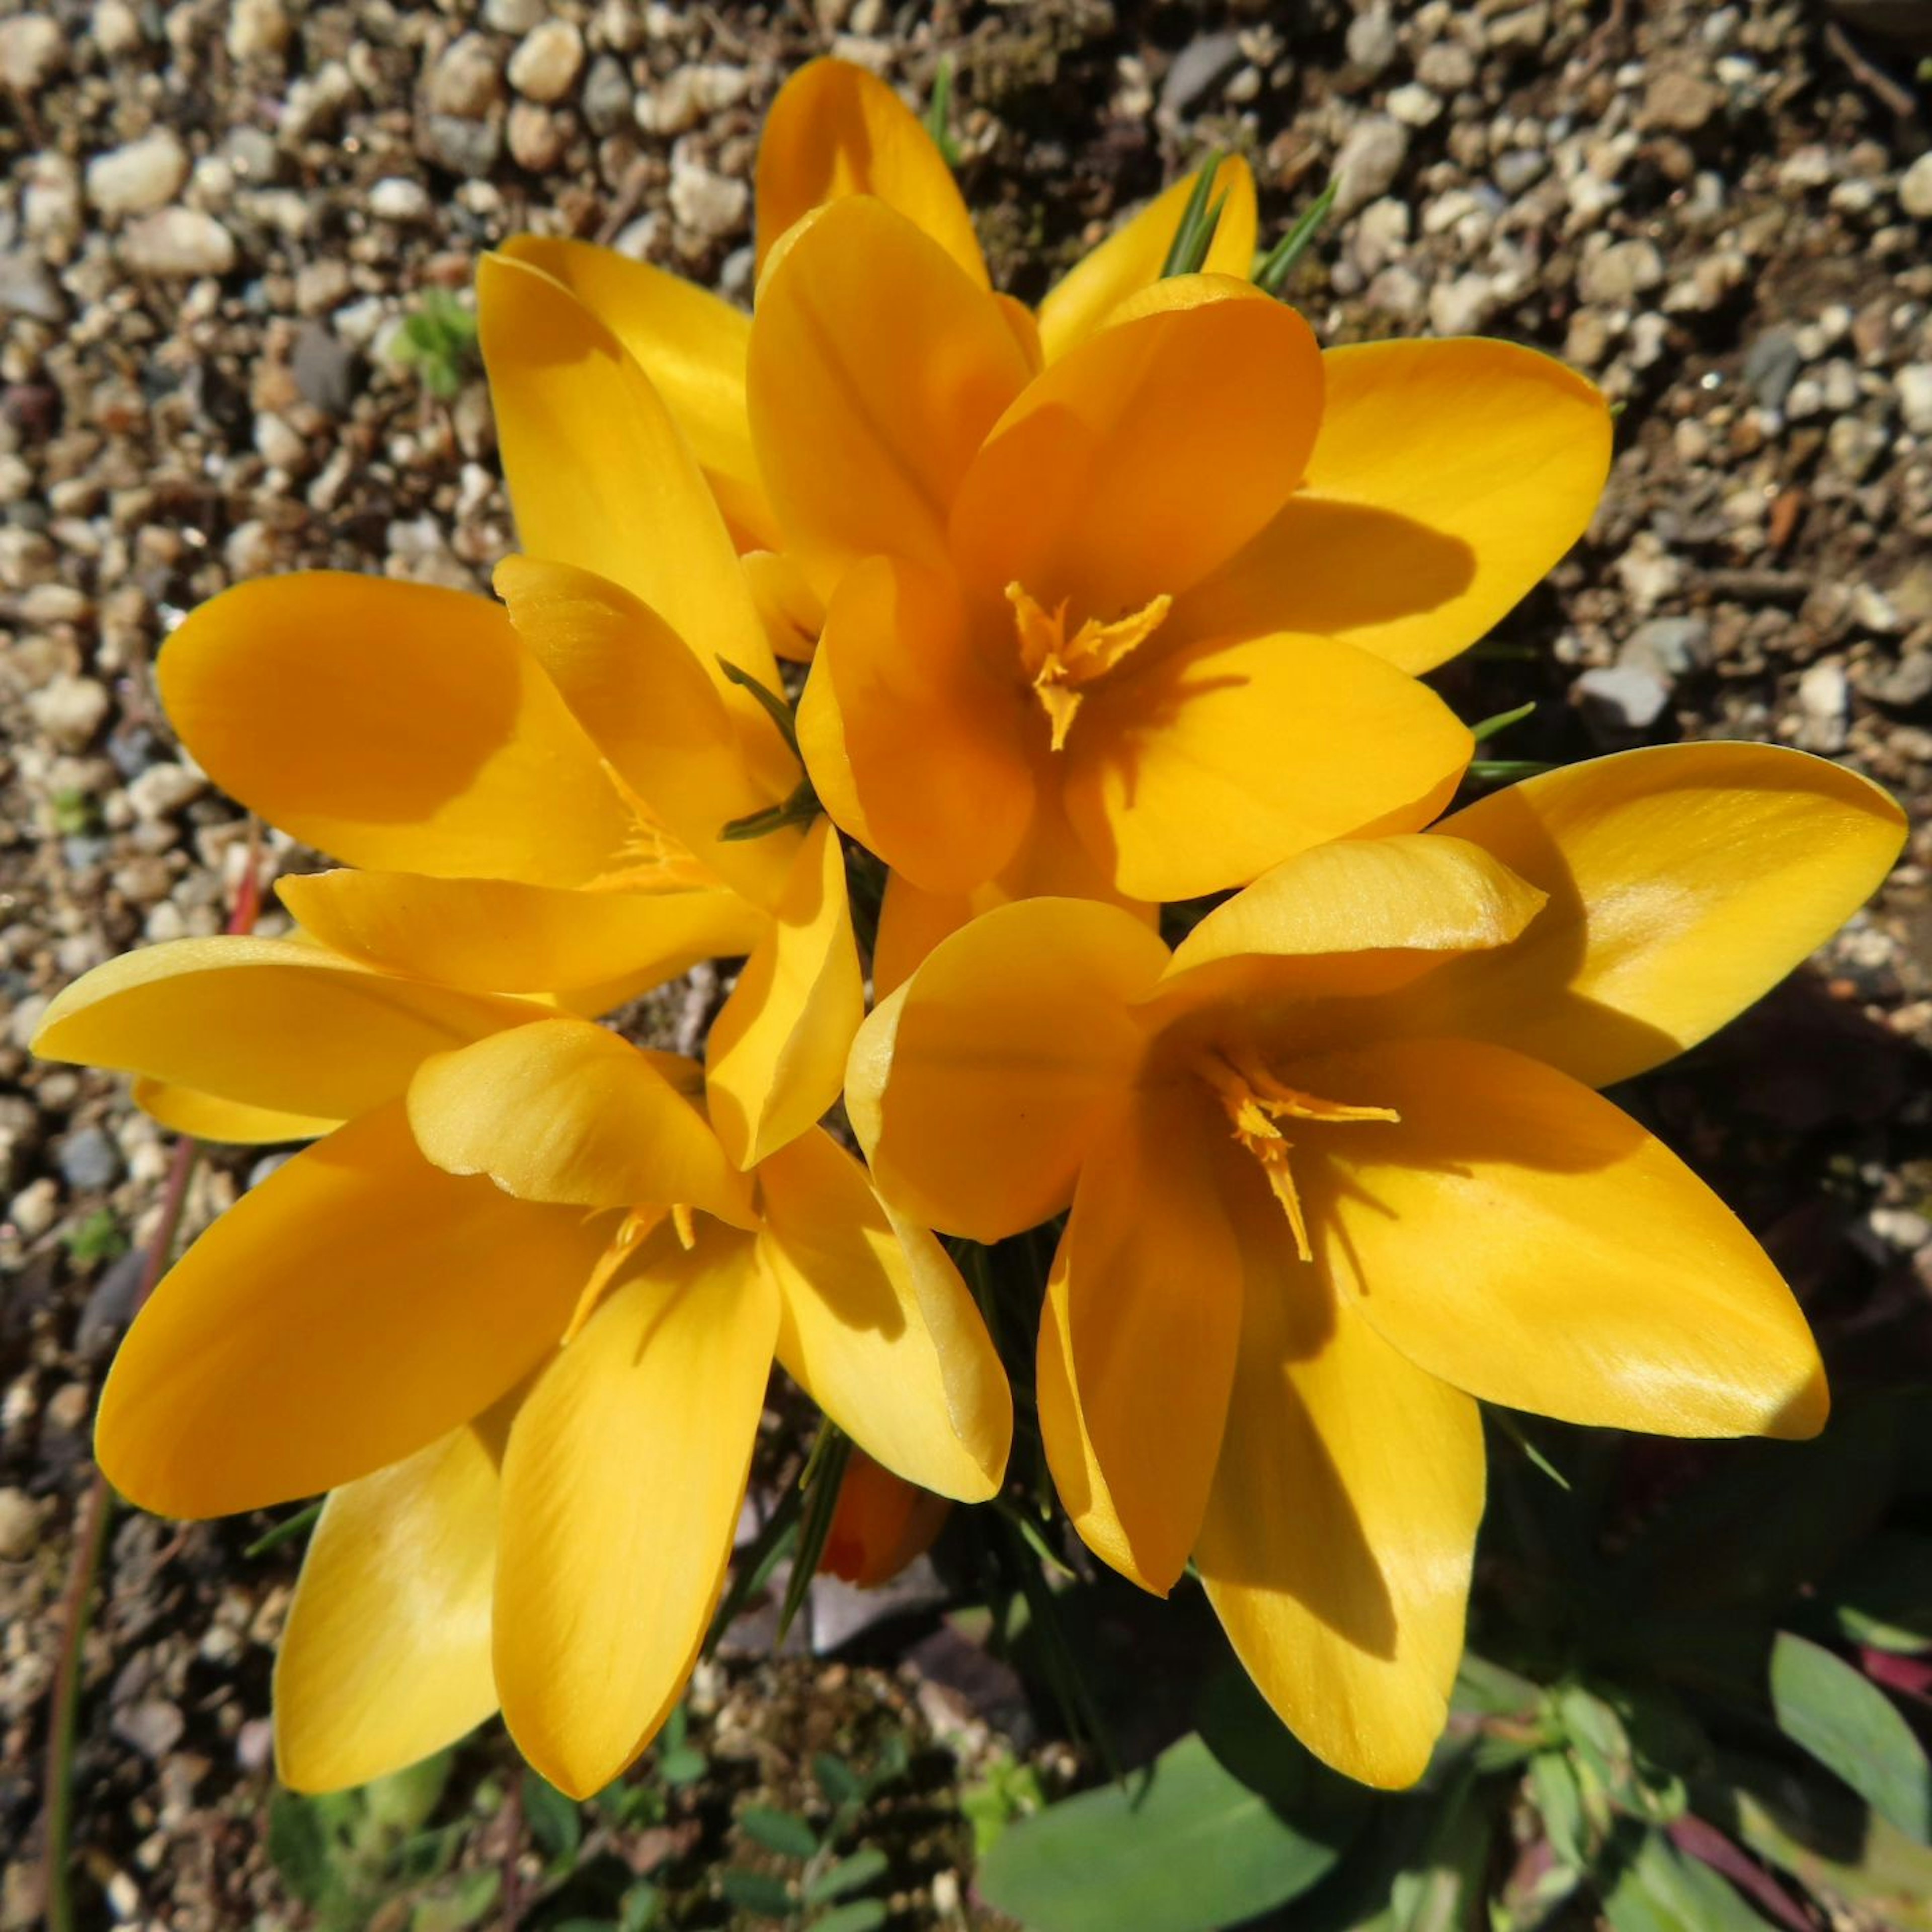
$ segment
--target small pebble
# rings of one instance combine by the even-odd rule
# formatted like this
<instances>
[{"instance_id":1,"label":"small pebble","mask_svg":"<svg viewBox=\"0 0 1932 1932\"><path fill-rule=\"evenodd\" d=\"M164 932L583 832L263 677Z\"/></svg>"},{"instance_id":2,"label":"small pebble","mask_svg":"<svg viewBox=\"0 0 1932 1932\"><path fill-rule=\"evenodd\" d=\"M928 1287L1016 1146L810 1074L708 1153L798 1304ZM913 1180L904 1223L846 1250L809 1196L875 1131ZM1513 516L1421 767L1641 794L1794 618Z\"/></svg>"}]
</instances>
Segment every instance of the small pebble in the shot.
<instances>
[{"instance_id":1,"label":"small pebble","mask_svg":"<svg viewBox=\"0 0 1932 1932\"><path fill-rule=\"evenodd\" d=\"M32 1555L40 1540L40 1511L22 1490L10 1486L0 1489L0 1561L21 1562Z\"/></svg>"},{"instance_id":2,"label":"small pebble","mask_svg":"<svg viewBox=\"0 0 1932 1932\"><path fill-rule=\"evenodd\" d=\"M122 259L136 272L182 278L225 275L235 266L237 251L232 236L218 219L197 210L172 206L142 217L125 231L122 242Z\"/></svg>"},{"instance_id":3,"label":"small pebble","mask_svg":"<svg viewBox=\"0 0 1932 1932\"><path fill-rule=\"evenodd\" d=\"M74 1192L98 1192L112 1186L124 1170L120 1150L110 1136L99 1126L88 1126L70 1135L58 1145L56 1157L62 1178Z\"/></svg>"},{"instance_id":4,"label":"small pebble","mask_svg":"<svg viewBox=\"0 0 1932 1932\"><path fill-rule=\"evenodd\" d=\"M172 130L162 128L130 143L98 156L87 164L85 177L88 200L104 214L112 216L144 212L164 207L176 196L187 178L190 164L188 154Z\"/></svg>"},{"instance_id":5,"label":"small pebble","mask_svg":"<svg viewBox=\"0 0 1932 1932\"><path fill-rule=\"evenodd\" d=\"M511 56L506 74L512 88L526 98L545 105L562 100L574 86L584 60L584 47L580 29L568 22L553 20L544 22L528 33Z\"/></svg>"}]
</instances>

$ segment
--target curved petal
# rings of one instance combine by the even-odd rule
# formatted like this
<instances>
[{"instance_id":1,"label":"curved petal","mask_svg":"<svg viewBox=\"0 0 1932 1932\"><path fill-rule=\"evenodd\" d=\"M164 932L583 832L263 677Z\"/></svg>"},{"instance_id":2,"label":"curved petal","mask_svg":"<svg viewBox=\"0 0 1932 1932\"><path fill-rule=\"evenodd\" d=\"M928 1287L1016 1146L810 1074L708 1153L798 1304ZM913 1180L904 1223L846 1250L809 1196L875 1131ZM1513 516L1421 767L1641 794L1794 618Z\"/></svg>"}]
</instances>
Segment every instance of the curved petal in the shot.
<instances>
[{"instance_id":1,"label":"curved petal","mask_svg":"<svg viewBox=\"0 0 1932 1932\"><path fill-rule=\"evenodd\" d=\"M992 674L970 644L967 613L948 578L882 556L860 564L847 574L833 598L796 718L800 745L819 796L835 820L892 868L929 891L964 891L996 874L1012 855L1034 810L1034 772L1026 750L1033 700L1017 676L1003 682Z\"/></svg>"},{"instance_id":2,"label":"curved petal","mask_svg":"<svg viewBox=\"0 0 1932 1932\"><path fill-rule=\"evenodd\" d=\"M1179 1578L1196 1540L1219 1454L1241 1324L1240 1261L1216 1189L1216 1156L1226 1128L1188 1088L1161 1089L1137 1097L1088 1150L1048 1282L1038 1349L1038 1402L1046 1454L1060 1497L1081 1537L1102 1558L1144 1588L1165 1595Z\"/></svg>"},{"instance_id":3,"label":"curved petal","mask_svg":"<svg viewBox=\"0 0 1932 1932\"><path fill-rule=\"evenodd\" d=\"M1465 1041L1407 1040L1288 1066L1282 1076L1300 1090L1396 1109L1400 1121L1313 1129L1297 1137L1295 1166L1320 1260L1379 1334L1422 1368L1482 1399L1580 1424L1680 1436L1812 1436L1824 1424L1828 1400L1818 1353L1798 1305L1762 1250L1722 1203L1665 1147L1614 1106L1564 1074L1503 1048Z\"/></svg>"},{"instance_id":4,"label":"curved petal","mask_svg":"<svg viewBox=\"0 0 1932 1932\"><path fill-rule=\"evenodd\" d=\"M897 1209L928 1226L989 1243L1033 1228L1066 1206L1094 1134L1124 1098L1140 1066L1147 1040L1128 1008L1154 984L1168 956L1159 938L1130 912L1094 902L1041 898L990 911L940 944L861 1028L847 1070L847 1108L880 1192Z\"/></svg>"},{"instance_id":5,"label":"curved petal","mask_svg":"<svg viewBox=\"0 0 1932 1932\"><path fill-rule=\"evenodd\" d=\"M1701 1040L1762 995L1823 942L1880 884L1902 846L1906 823L1894 801L1855 772L1796 751L1753 744L1708 743L1649 748L1571 766L1493 794L1442 823L1440 831L1488 849L1550 896L1548 907L1507 951L1447 968L1400 1016L1403 1030L1486 1039L1534 1055L1594 1086L1630 1078Z\"/></svg>"},{"instance_id":6,"label":"curved petal","mask_svg":"<svg viewBox=\"0 0 1932 1932\"><path fill-rule=\"evenodd\" d=\"M298 941L227 936L166 942L108 961L62 992L50 1006L32 1043L43 1057L130 1072L257 1108L343 1121L398 1096L424 1057L544 1016L548 1009L527 1001L484 997L381 974Z\"/></svg>"},{"instance_id":7,"label":"curved petal","mask_svg":"<svg viewBox=\"0 0 1932 1932\"><path fill-rule=\"evenodd\" d=\"M238 584L194 611L162 648L157 673L163 704L184 742L218 785L283 830L351 864L448 876L486 875L562 886L580 884L604 870L629 834L629 818L586 739L496 605L460 592L334 572L304 572Z\"/></svg>"},{"instance_id":8,"label":"curved petal","mask_svg":"<svg viewBox=\"0 0 1932 1932\"><path fill-rule=\"evenodd\" d=\"M938 244L880 201L854 196L821 209L794 235L759 290L747 378L752 430L768 488L788 540L821 596L829 596L846 566L869 554L892 554L937 568L946 561L946 522L958 482L988 428L1028 380L1025 356L994 298L974 284Z\"/></svg>"},{"instance_id":9,"label":"curved petal","mask_svg":"<svg viewBox=\"0 0 1932 1932\"><path fill-rule=\"evenodd\" d=\"M342 1124L340 1120L248 1106L188 1087L137 1076L131 1094L136 1106L170 1131L201 1140L236 1144L270 1144L315 1138Z\"/></svg>"},{"instance_id":10,"label":"curved petal","mask_svg":"<svg viewBox=\"0 0 1932 1932\"><path fill-rule=\"evenodd\" d=\"M740 548L768 548L776 543L777 531L759 475L746 413L745 373L751 318L698 284L595 244L523 233L503 243L501 254L538 269L569 290L617 338L658 392L689 445Z\"/></svg>"},{"instance_id":11,"label":"curved petal","mask_svg":"<svg viewBox=\"0 0 1932 1932\"><path fill-rule=\"evenodd\" d=\"M1040 330L1046 358L1054 362L1099 329L1119 304L1161 279L1179 224L1199 177L1197 171L1171 185L1087 254L1048 292L1039 305ZM1230 155L1219 164L1213 194L1225 199L1217 227L1203 266L1204 272L1246 280L1254 261L1258 228L1253 175L1244 158Z\"/></svg>"},{"instance_id":12,"label":"curved petal","mask_svg":"<svg viewBox=\"0 0 1932 1932\"><path fill-rule=\"evenodd\" d=\"M719 836L725 824L782 802L798 784L800 767L771 718L740 688L735 709L719 692L715 664L704 662L663 620L617 584L570 566L512 556L499 565L494 580L520 634L621 779L644 808L625 862L644 882L658 872L670 882L688 878L691 860L705 875L729 882L763 904L780 891L796 838L783 832L754 841L732 842Z\"/></svg>"},{"instance_id":13,"label":"curved petal","mask_svg":"<svg viewBox=\"0 0 1932 1932\"><path fill-rule=\"evenodd\" d=\"M824 604L795 556L770 550L757 550L743 556L741 566L776 656L789 662L808 664L814 654L824 618Z\"/></svg>"},{"instance_id":14,"label":"curved petal","mask_svg":"<svg viewBox=\"0 0 1932 1932\"><path fill-rule=\"evenodd\" d=\"M308 1546L276 1658L272 1708L278 1775L290 1789L312 1793L340 1790L400 1770L456 1742L498 1708L491 1662L491 1603L496 1558L500 1460L505 1422L460 1427L403 1462L338 1489L328 1497Z\"/></svg>"},{"instance_id":15,"label":"curved petal","mask_svg":"<svg viewBox=\"0 0 1932 1932\"><path fill-rule=\"evenodd\" d=\"M741 1505L778 1322L776 1292L754 1264L752 1241L736 1232L704 1226L690 1253L661 1238L538 1379L516 1419L503 1466L501 1546L495 1604L495 1670L506 1721L521 1751L553 1784L580 1799L603 1787L644 1748L682 1690L717 1598Z\"/></svg>"},{"instance_id":16,"label":"curved petal","mask_svg":"<svg viewBox=\"0 0 1932 1932\"><path fill-rule=\"evenodd\" d=\"M707 670L722 656L775 689L777 670L721 514L692 452L662 398L612 330L566 288L524 262L486 255L478 269L479 327L504 468L524 552L610 579L646 604L691 646ZM728 704L745 698L719 679Z\"/></svg>"},{"instance_id":17,"label":"curved petal","mask_svg":"<svg viewBox=\"0 0 1932 1932\"><path fill-rule=\"evenodd\" d=\"M1123 892L1150 902L1182 899L1248 883L1271 866L1328 840L1420 829L1453 797L1474 744L1468 731L1432 691L1370 655L1324 638L1277 636L1198 645L1125 667L1095 687L1073 726L1064 752L1065 809L1096 864Z\"/></svg>"},{"instance_id":18,"label":"curved petal","mask_svg":"<svg viewBox=\"0 0 1932 1932\"><path fill-rule=\"evenodd\" d=\"M305 929L335 951L375 965L469 992L560 992L646 977L655 983L678 977L700 961L746 953L764 931L767 916L735 892L720 887L636 892L572 892L490 880L446 880L410 874L343 870L279 880L277 894Z\"/></svg>"},{"instance_id":19,"label":"curved petal","mask_svg":"<svg viewBox=\"0 0 1932 1932\"><path fill-rule=\"evenodd\" d=\"M363 1117L290 1160L214 1223L162 1281L117 1354L101 1400L94 1448L103 1469L124 1496L157 1514L198 1518L278 1504L346 1484L410 1455L494 1402L557 1340L609 1232L576 1210L517 1202L482 1178L458 1179L432 1166L416 1150L400 1103Z\"/></svg>"},{"instance_id":20,"label":"curved petal","mask_svg":"<svg viewBox=\"0 0 1932 1932\"><path fill-rule=\"evenodd\" d=\"M1322 415L1322 359L1308 326L1291 310L1242 282L1222 277L1179 278L1144 292L1128 319L1114 320L1032 382L997 423L959 484L951 520L952 550L963 580L995 597L1017 581L1046 609L1068 599L1074 619L1114 619L1166 594L1178 596L1227 560L1276 513L1300 478Z\"/></svg>"},{"instance_id":21,"label":"curved petal","mask_svg":"<svg viewBox=\"0 0 1932 1932\"><path fill-rule=\"evenodd\" d=\"M1300 489L1274 522L1174 616L1190 637L1309 629L1343 638L1414 674L1444 662L1482 637L1553 566L1587 528L1608 473L1612 432L1606 400L1594 386L1550 357L1501 340L1462 340L1364 344L1323 352L1325 398L1320 432Z\"/></svg>"},{"instance_id":22,"label":"curved petal","mask_svg":"<svg viewBox=\"0 0 1932 1932\"><path fill-rule=\"evenodd\" d=\"M725 1149L738 1167L750 1168L815 1124L838 1099L846 1055L865 1012L863 978L853 930L843 850L829 819L814 822L798 848L785 892L774 910L774 921L747 961L734 990L712 1024L706 1042L706 1083L711 1121Z\"/></svg>"},{"instance_id":23,"label":"curved petal","mask_svg":"<svg viewBox=\"0 0 1932 1932\"><path fill-rule=\"evenodd\" d=\"M953 1263L928 1232L890 1218L859 1163L822 1131L812 1130L774 1154L758 1170L764 1218L758 1253L780 1293L778 1358L824 1412L880 1465L909 1481L958 1501L982 1502L999 1489L1013 1430L1007 1381L975 1303Z\"/></svg>"},{"instance_id":24,"label":"curved petal","mask_svg":"<svg viewBox=\"0 0 1932 1932\"><path fill-rule=\"evenodd\" d=\"M951 1509L951 1503L892 1474L855 1446L847 1462L819 1568L860 1588L874 1588L890 1580L931 1546Z\"/></svg>"},{"instance_id":25,"label":"curved petal","mask_svg":"<svg viewBox=\"0 0 1932 1932\"><path fill-rule=\"evenodd\" d=\"M743 1225L749 1219L746 1189L700 1112L648 1056L614 1033L582 1019L557 1017L502 1034L424 1061L410 1082L407 1104L410 1127L424 1158L451 1174L487 1174L498 1188L521 1200L608 1208L685 1204Z\"/></svg>"},{"instance_id":26,"label":"curved petal","mask_svg":"<svg viewBox=\"0 0 1932 1932\"><path fill-rule=\"evenodd\" d=\"M920 122L884 81L854 63L823 58L808 63L788 80L773 100L762 134L756 172L757 262L761 274L774 243L806 214L842 196L871 196L890 206L937 243L981 289L989 287L989 278L969 211L943 155Z\"/></svg>"},{"instance_id":27,"label":"curved petal","mask_svg":"<svg viewBox=\"0 0 1932 1932\"><path fill-rule=\"evenodd\" d=\"M1406 1360L1293 1252L1278 1208L1256 1172L1232 1174L1228 1192L1246 1267L1240 1356L1222 1450L1196 1556L1208 1595L1243 1664L1282 1720L1322 1759L1353 1778L1384 1788L1402 1788L1418 1778L1443 1728L1462 1646L1473 1546L1484 1502L1484 1447L1477 1404Z\"/></svg>"}]
</instances>

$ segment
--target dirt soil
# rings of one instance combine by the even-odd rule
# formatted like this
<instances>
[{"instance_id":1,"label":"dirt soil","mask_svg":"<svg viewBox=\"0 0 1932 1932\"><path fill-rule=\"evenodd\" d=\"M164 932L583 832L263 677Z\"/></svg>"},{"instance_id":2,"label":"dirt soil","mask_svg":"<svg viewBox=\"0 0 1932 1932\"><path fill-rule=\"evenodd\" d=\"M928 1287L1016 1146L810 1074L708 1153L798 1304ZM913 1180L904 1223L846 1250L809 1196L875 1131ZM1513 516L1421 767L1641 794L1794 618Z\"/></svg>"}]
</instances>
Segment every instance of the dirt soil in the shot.
<instances>
[{"instance_id":1,"label":"dirt soil","mask_svg":"<svg viewBox=\"0 0 1932 1932\"><path fill-rule=\"evenodd\" d=\"M0 0L0 1932L35 1922L46 1726L93 1406L159 1209L170 1150L113 1078L31 1060L25 1044L56 988L129 946L221 928L248 856L249 827L174 744L154 694L155 649L187 610L238 579L321 565L481 590L513 539L482 382L460 357L446 399L396 350L430 290L465 296L480 253L523 229L592 236L748 299L752 169L763 110L798 63L830 50L874 68L922 105L944 56L954 62L962 178L1004 285L1031 298L1126 208L1217 145L1252 158L1270 237L1332 176L1341 196L1293 292L1322 340L1486 332L1541 346L1591 374L1622 406L1612 484L1576 553L1442 686L1472 718L1537 698L1539 711L1492 748L1531 759L1684 737L1747 736L1829 754L1892 788L1914 815L1906 861L1806 976L1635 1098L1760 1230L1844 1349L1885 1354L1932 1330L1932 160L1916 70L1928 8L1813 0L1484 0L1355 10L1337 0L1266 4L633 4L632 0ZM243 1557L268 1520L179 1527L122 1514L112 1522L85 1666L74 1815L81 1917L200 1931L309 1922L266 1855L268 1672L299 1546ZM822 1736L904 1735L915 1754L895 1924L976 1924L958 1792L1012 1750L1058 1775L1066 1755L969 1639L915 1610L858 1640L857 1661L767 1663L743 1646L700 1679L693 1711L712 1763L740 1768L670 1806L660 1850L688 1869L740 1790L796 1788ZM493 1729L460 1758L466 1864L496 1861L534 1894L542 1861L513 1803L514 1756ZM196 1170L187 1218L197 1228L248 1184L256 1157L217 1152ZM315 862L270 833L274 866Z\"/></svg>"}]
</instances>

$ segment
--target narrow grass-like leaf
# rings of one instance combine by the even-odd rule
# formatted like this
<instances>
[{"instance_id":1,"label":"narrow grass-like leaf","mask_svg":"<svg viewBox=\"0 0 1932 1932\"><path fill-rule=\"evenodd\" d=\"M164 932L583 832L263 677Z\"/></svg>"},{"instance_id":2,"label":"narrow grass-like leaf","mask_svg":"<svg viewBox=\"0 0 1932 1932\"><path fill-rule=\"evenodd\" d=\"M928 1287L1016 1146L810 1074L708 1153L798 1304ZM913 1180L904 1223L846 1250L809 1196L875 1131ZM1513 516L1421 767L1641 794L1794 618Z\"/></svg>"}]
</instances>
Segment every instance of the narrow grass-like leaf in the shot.
<instances>
[{"instance_id":1,"label":"narrow grass-like leaf","mask_svg":"<svg viewBox=\"0 0 1932 1932\"><path fill-rule=\"evenodd\" d=\"M1507 728L1528 718L1537 710L1537 703L1533 699L1510 710L1491 716L1470 726L1471 734L1479 742L1484 742Z\"/></svg>"},{"instance_id":2,"label":"narrow grass-like leaf","mask_svg":"<svg viewBox=\"0 0 1932 1932\"><path fill-rule=\"evenodd\" d=\"M1332 209L1338 192L1339 183L1333 179L1257 266L1252 277L1256 286L1280 298L1292 272Z\"/></svg>"},{"instance_id":3,"label":"narrow grass-like leaf","mask_svg":"<svg viewBox=\"0 0 1932 1932\"><path fill-rule=\"evenodd\" d=\"M1224 156L1218 149L1210 153L1197 174L1162 266L1162 278L1200 272L1214 239L1226 196L1212 199L1214 182Z\"/></svg>"}]
</instances>

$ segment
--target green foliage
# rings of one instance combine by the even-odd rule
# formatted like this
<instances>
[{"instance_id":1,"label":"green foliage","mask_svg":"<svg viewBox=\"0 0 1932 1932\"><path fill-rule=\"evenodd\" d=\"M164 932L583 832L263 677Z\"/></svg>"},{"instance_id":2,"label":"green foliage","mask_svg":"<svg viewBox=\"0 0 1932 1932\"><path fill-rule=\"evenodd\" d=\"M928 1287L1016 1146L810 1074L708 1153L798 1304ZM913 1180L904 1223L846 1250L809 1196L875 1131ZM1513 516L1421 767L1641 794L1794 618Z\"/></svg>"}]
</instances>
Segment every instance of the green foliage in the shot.
<instances>
[{"instance_id":1,"label":"green foliage","mask_svg":"<svg viewBox=\"0 0 1932 1932\"><path fill-rule=\"evenodd\" d=\"M928 134L949 167L956 168L961 156L952 130L952 106L955 69L953 57L949 53L940 56L936 68L925 124Z\"/></svg>"},{"instance_id":2,"label":"green foliage","mask_svg":"<svg viewBox=\"0 0 1932 1932\"><path fill-rule=\"evenodd\" d=\"M1203 268L1216 234L1227 195L1213 196L1214 184L1224 156L1217 150L1210 153L1197 173L1161 271L1163 278L1200 272Z\"/></svg>"},{"instance_id":3,"label":"green foliage","mask_svg":"<svg viewBox=\"0 0 1932 1932\"><path fill-rule=\"evenodd\" d=\"M388 351L390 357L398 366L413 370L425 392L440 400L452 401L460 392L466 381L480 368L478 322L474 311L447 290L434 288L424 290L415 308L406 316Z\"/></svg>"},{"instance_id":4,"label":"green foliage","mask_svg":"<svg viewBox=\"0 0 1932 1932\"><path fill-rule=\"evenodd\" d=\"M90 836L100 831L103 825L99 800L89 791L75 787L63 787L54 791L50 801L53 829L61 836Z\"/></svg>"},{"instance_id":5,"label":"green foliage","mask_svg":"<svg viewBox=\"0 0 1932 1932\"><path fill-rule=\"evenodd\" d=\"M1257 286L1278 298L1282 296L1294 270L1331 212L1338 192L1339 183L1332 180L1256 266L1253 279Z\"/></svg>"},{"instance_id":6,"label":"green foliage","mask_svg":"<svg viewBox=\"0 0 1932 1932\"><path fill-rule=\"evenodd\" d=\"M64 1231L62 1238L74 1266L82 1268L116 1258L128 1252L131 1243L111 1209L98 1208Z\"/></svg>"},{"instance_id":7,"label":"green foliage","mask_svg":"<svg viewBox=\"0 0 1932 1932\"><path fill-rule=\"evenodd\" d=\"M980 1780L962 1790L959 1806L972 1829L976 1857L982 1861L1014 1821L1043 1809L1046 1800L1037 1772L1030 1764L1002 1752L991 1760Z\"/></svg>"},{"instance_id":8,"label":"green foliage","mask_svg":"<svg viewBox=\"0 0 1932 1932\"><path fill-rule=\"evenodd\" d=\"M1840 1632L1846 1640L1900 1654L1916 1656L1932 1650L1932 1536L1898 1532L1878 1536L1852 1557L1822 1592Z\"/></svg>"}]
</instances>

